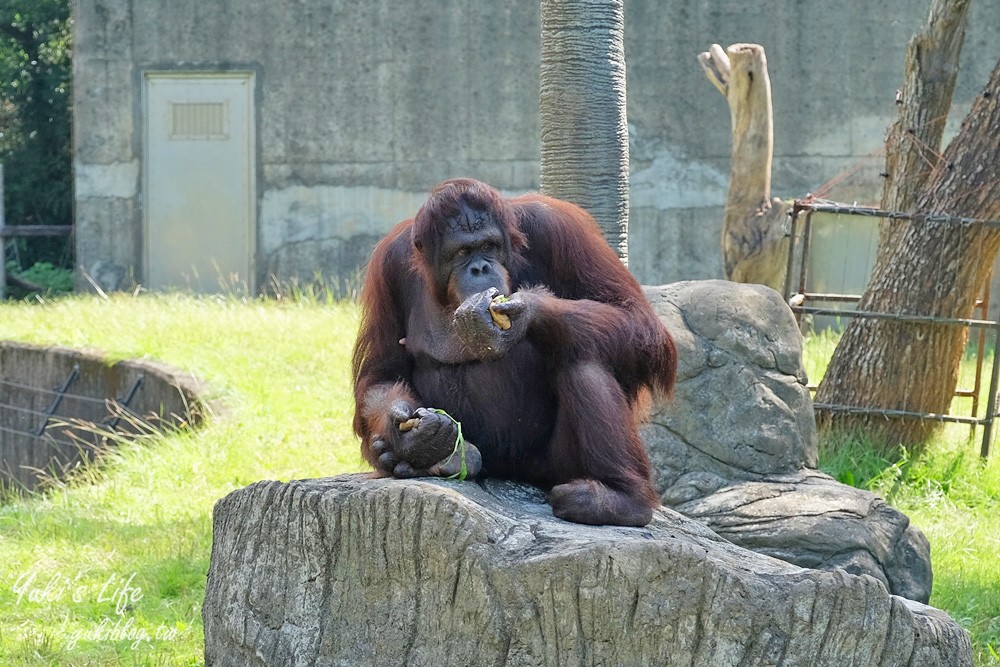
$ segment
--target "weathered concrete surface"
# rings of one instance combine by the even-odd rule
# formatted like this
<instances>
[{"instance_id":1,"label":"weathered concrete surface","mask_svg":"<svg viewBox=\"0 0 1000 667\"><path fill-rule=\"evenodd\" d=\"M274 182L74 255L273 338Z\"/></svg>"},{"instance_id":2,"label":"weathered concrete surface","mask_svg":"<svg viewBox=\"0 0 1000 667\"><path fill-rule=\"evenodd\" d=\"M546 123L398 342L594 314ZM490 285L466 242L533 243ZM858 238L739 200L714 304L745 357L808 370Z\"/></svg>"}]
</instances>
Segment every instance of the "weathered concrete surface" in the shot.
<instances>
[{"instance_id":1,"label":"weathered concrete surface","mask_svg":"<svg viewBox=\"0 0 1000 667\"><path fill-rule=\"evenodd\" d=\"M889 594L877 580L836 571L805 570L737 547L669 509L660 510L646 529L582 526L555 519L539 490L514 483L375 480L358 475L287 483L261 482L231 494L215 505L212 558L203 610L207 664L213 667L267 665L571 665L754 666L758 665L963 667L972 664L969 638L945 613Z\"/></svg>"},{"instance_id":2,"label":"weathered concrete surface","mask_svg":"<svg viewBox=\"0 0 1000 667\"><path fill-rule=\"evenodd\" d=\"M42 347L7 341L0 342L0 418L0 483L18 488L34 488L45 475L57 476L94 451L95 445L105 446L87 424L106 426L119 414L108 407L123 402L132 394L128 409L154 427L197 423L204 415L203 386L192 376L166 365L146 360L114 361L97 352L57 347ZM134 431L130 416L115 422L115 429L123 435ZM66 387L66 395L58 402L49 419L45 418L58 397L56 391L64 386L75 368L78 372Z\"/></svg>"},{"instance_id":3,"label":"weathered concrete surface","mask_svg":"<svg viewBox=\"0 0 1000 667\"><path fill-rule=\"evenodd\" d=\"M257 88L257 285L264 286L271 271L283 278L310 278L318 268L329 278L352 279L377 238L398 221L412 215L432 185L446 178L471 175L512 194L539 186L539 5L529 0L496 3L305 0L290 4L251 0L136 2L132 0L81 0L74 3L74 143L76 176L77 262L107 288L142 280L143 72L254 70ZM765 45L772 75L776 135L773 192L782 197L802 196L879 148L894 113L905 43L926 18L925 0L900 0L890 13L865 0L811 5L783 2L694 4L684 1L630 0L625 15L631 169L630 267L642 283L721 277L719 237L730 155L728 111L694 60L712 42L750 41ZM956 124L1000 55L1000 0L984 0L973 5L951 123ZM863 162L864 182L828 195L868 201L880 191L880 158ZM832 278L844 279L841 262L830 262Z\"/></svg>"},{"instance_id":4,"label":"weathered concrete surface","mask_svg":"<svg viewBox=\"0 0 1000 667\"><path fill-rule=\"evenodd\" d=\"M656 472L656 482L664 503L701 522L734 543L805 567L842 570L871 576L885 583L893 593L927 603L933 586L929 542L907 517L874 494L842 484L815 470L818 455L813 408L802 364L802 339L791 313L778 294L769 288L718 281L697 281L645 289L648 298L675 338L679 360L678 383L673 401L658 408L642 432Z\"/></svg>"}]
</instances>

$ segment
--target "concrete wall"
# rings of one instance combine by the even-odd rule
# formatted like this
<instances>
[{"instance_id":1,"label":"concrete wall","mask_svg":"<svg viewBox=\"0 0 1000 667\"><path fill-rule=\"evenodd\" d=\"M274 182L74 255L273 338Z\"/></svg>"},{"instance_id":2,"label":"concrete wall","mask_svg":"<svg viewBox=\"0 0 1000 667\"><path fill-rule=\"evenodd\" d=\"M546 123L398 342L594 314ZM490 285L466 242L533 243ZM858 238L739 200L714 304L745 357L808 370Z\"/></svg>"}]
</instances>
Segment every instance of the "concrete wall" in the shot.
<instances>
[{"instance_id":1,"label":"concrete wall","mask_svg":"<svg viewBox=\"0 0 1000 667\"><path fill-rule=\"evenodd\" d=\"M196 423L203 415L200 385L192 378L164 365L146 361L109 361L99 354L55 347L46 348L10 342L0 342L0 486L31 489L37 486L42 476L57 476L94 451L91 446L101 441L84 422L107 427L116 414L109 412L107 401L124 401L132 391L137 379L142 379L128 404L129 410L147 420L155 427L168 423ZM50 409L58 395L52 392L63 387L75 367L77 371L54 411ZM128 418L115 423L115 430L121 434L136 433ZM83 427L65 426L72 423ZM45 417L51 411L51 420Z\"/></svg>"},{"instance_id":2,"label":"concrete wall","mask_svg":"<svg viewBox=\"0 0 1000 667\"><path fill-rule=\"evenodd\" d=\"M316 270L349 282L364 262L375 240L396 222L413 214L433 184L456 175L477 176L512 194L539 187L538 76L538 1L468 2L433 0L399 3L392 0L240 0L148 2L133 0L78 0L74 62L77 260L104 287L123 287L142 280L141 80L143 71L251 69L257 74L257 285L265 285L272 272L282 279L311 277ZM721 276L718 242L729 161L729 116L724 100L702 75L694 56L713 42L756 41L766 46L772 82L776 125L774 193L785 198L803 195L880 148L901 76L904 44L925 19L928 0L900 0L888 8L861 0L827 4L773 0L757 3L628 0L626 7L626 46L632 167L631 268L643 283ZM982 0L974 5L957 98L956 122L1000 55L1000 0ZM856 199L877 198L881 160L876 157L832 197Z\"/></svg>"}]
</instances>

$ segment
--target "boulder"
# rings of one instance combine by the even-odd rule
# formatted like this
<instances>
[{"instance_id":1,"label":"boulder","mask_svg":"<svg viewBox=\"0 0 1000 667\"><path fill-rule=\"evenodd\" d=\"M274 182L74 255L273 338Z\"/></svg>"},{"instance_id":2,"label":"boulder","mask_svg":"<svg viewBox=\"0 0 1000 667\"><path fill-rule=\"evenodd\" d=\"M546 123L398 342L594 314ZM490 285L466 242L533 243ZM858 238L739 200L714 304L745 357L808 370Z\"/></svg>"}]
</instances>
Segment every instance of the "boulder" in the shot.
<instances>
[{"instance_id":1,"label":"boulder","mask_svg":"<svg viewBox=\"0 0 1000 667\"><path fill-rule=\"evenodd\" d=\"M203 610L207 666L301 665L554 665L835 666L908 665L961 667L972 664L968 635L943 612L889 593L879 580L835 570L808 570L740 548L670 509L660 509L646 528L591 527L554 519L542 493L533 487L504 481L391 480L350 475L321 480L258 483L230 494L215 505L212 555Z\"/></svg>"},{"instance_id":2,"label":"boulder","mask_svg":"<svg viewBox=\"0 0 1000 667\"><path fill-rule=\"evenodd\" d=\"M804 469L798 473L733 484L708 495L676 505L678 511L705 524L721 536L741 546L803 567L825 569L838 568L854 574L867 574L879 580L896 594L926 603L931 595L930 545L922 533L910 524L906 515L891 507L876 494L846 486L819 472Z\"/></svg>"},{"instance_id":3,"label":"boulder","mask_svg":"<svg viewBox=\"0 0 1000 667\"><path fill-rule=\"evenodd\" d=\"M738 545L803 566L824 569L840 568L855 574L868 574L886 584L892 593L925 603L929 600L932 584L929 543L904 515L870 492L844 485L815 470L818 454L814 413L802 363L802 338L791 312L778 293L766 287L719 281L699 281L645 288L648 300L674 336L679 358L678 382L673 400L656 408L642 433L655 468L655 480L664 503L701 522Z\"/></svg>"},{"instance_id":4,"label":"boulder","mask_svg":"<svg viewBox=\"0 0 1000 667\"><path fill-rule=\"evenodd\" d=\"M677 384L673 400L657 407L643 434L656 468L656 480L666 502L672 504L696 498L736 481L816 467L818 459L815 419L802 360L802 337L790 310L775 290L761 286L711 280L683 282L644 290L654 309L673 335L678 354Z\"/></svg>"}]
</instances>

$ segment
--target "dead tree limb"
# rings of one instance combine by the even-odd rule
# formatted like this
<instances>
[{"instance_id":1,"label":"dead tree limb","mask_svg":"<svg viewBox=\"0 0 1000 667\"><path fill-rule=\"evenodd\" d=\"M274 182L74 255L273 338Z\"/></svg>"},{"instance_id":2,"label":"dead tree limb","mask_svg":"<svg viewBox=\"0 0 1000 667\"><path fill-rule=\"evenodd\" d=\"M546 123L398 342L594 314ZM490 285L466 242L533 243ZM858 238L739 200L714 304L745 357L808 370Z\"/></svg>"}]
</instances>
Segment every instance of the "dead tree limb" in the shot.
<instances>
[{"instance_id":1,"label":"dead tree limb","mask_svg":"<svg viewBox=\"0 0 1000 667\"><path fill-rule=\"evenodd\" d=\"M707 52L699 53L698 59L707 77L724 96L730 109L732 124L732 160L723 221L722 249L726 278L739 282L764 284L778 290L783 288L789 240L786 223L788 207L778 198L771 200L770 187L773 147L773 125L769 76L763 47L755 44L733 44L724 50L716 43Z\"/></svg>"}]
</instances>

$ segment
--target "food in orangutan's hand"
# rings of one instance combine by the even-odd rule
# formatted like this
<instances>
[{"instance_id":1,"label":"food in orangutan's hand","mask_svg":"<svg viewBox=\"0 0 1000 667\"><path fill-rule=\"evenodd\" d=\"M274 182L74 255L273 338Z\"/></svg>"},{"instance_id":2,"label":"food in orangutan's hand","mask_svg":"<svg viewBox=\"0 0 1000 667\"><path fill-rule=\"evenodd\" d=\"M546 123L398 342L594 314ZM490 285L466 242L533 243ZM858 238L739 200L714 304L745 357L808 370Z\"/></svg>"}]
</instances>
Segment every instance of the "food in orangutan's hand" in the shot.
<instances>
[{"instance_id":1,"label":"food in orangutan's hand","mask_svg":"<svg viewBox=\"0 0 1000 667\"><path fill-rule=\"evenodd\" d=\"M510 299L503 295L499 295L494 297L489 307L490 316L495 324L502 330L508 330L511 326L511 321L509 316L503 313L496 312L494 309L494 305L508 301Z\"/></svg>"}]
</instances>

